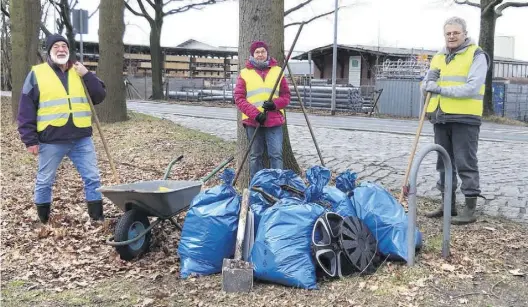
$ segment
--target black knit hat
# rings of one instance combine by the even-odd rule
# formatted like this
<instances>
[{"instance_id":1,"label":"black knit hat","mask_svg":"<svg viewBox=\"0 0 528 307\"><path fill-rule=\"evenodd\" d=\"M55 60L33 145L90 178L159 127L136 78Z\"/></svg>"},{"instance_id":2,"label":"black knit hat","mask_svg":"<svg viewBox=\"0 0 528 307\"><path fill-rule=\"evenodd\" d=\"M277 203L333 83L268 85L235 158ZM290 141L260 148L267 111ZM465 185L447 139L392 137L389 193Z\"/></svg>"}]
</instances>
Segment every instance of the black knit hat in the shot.
<instances>
[{"instance_id":1,"label":"black knit hat","mask_svg":"<svg viewBox=\"0 0 528 307\"><path fill-rule=\"evenodd\" d=\"M67 44L68 48L70 47L67 39L62 36L63 35L55 34L51 34L53 35L49 35L46 40L46 48L48 55L50 54L50 50L55 43L61 41L65 42Z\"/></svg>"}]
</instances>

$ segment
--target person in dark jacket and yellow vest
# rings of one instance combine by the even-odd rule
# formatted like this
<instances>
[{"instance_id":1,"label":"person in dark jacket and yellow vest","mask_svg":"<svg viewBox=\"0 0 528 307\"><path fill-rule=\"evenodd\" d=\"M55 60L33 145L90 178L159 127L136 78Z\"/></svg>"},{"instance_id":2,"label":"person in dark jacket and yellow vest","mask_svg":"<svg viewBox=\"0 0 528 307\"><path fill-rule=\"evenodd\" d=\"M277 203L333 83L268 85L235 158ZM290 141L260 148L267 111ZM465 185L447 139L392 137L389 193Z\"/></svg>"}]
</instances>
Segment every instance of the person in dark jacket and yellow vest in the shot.
<instances>
[{"instance_id":1,"label":"person in dark jacket and yellow vest","mask_svg":"<svg viewBox=\"0 0 528 307\"><path fill-rule=\"evenodd\" d=\"M235 104L242 114L242 118L248 139L251 139L258 124L262 127L258 131L250 153L250 179L263 167L263 153L266 146L271 169L283 169L283 163L282 153L283 135L282 126L285 122L284 110L290 102L290 91L286 78L280 75L281 70L275 59L269 56L267 43L260 41L254 41L250 47L250 58L246 63L246 67L240 71L234 92ZM279 75L280 81L271 101L268 100Z\"/></svg>"},{"instance_id":2,"label":"person in dark jacket and yellow vest","mask_svg":"<svg viewBox=\"0 0 528 307\"><path fill-rule=\"evenodd\" d=\"M36 178L34 201L36 205L38 216L42 223L47 223L49 218L52 198L52 187L55 180L56 170L65 156L69 157L82 177L89 216L95 220L103 220L103 206L101 193L95 190L100 187L100 175L97 165L95 149L92 139L91 116L91 109L82 82L84 81L94 104L99 104L104 100L106 93L104 83L88 70L79 62L72 63L69 59L69 48L68 41L61 35L54 34L47 37L46 43L48 57L46 62L33 66L24 83L20 100L17 120L19 133L22 141L26 146L28 152L38 156L38 170Z\"/></svg>"},{"instance_id":3,"label":"person in dark jacket and yellow vest","mask_svg":"<svg viewBox=\"0 0 528 307\"><path fill-rule=\"evenodd\" d=\"M476 222L475 213L477 198L481 192L479 182L479 175L477 154L479 134L483 109L484 84L489 63L486 53L467 36L466 22L462 19L457 17L452 17L444 23L444 34L446 47L435 55L432 59L430 67L422 86L424 91L433 93L427 109L428 116L434 127L434 133L435 143L444 147L450 156L453 168L453 189L451 215L453 216L452 223L458 225ZM456 209L455 192L457 188L457 173L461 180L461 191L465 197L465 206L463 211L460 215ZM439 155L437 162L437 169L440 175L437 187L442 193L442 200L444 196L445 175L443 162ZM431 218L443 216L443 207L441 206L436 210L425 215Z\"/></svg>"}]
</instances>

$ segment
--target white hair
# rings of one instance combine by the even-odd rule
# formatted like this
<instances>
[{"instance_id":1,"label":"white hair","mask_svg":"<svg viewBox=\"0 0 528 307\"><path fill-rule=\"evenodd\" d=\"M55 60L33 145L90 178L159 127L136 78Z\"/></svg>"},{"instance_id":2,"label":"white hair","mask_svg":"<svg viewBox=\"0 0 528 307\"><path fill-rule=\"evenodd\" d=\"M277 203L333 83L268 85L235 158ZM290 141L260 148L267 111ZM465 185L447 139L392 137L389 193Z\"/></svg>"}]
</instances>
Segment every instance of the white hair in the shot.
<instances>
[{"instance_id":1,"label":"white hair","mask_svg":"<svg viewBox=\"0 0 528 307\"><path fill-rule=\"evenodd\" d=\"M468 32L467 31L467 27L466 22L464 19L454 16L456 17L452 17L446 20L444 24L444 29L446 25L459 25L461 26L464 33Z\"/></svg>"}]
</instances>

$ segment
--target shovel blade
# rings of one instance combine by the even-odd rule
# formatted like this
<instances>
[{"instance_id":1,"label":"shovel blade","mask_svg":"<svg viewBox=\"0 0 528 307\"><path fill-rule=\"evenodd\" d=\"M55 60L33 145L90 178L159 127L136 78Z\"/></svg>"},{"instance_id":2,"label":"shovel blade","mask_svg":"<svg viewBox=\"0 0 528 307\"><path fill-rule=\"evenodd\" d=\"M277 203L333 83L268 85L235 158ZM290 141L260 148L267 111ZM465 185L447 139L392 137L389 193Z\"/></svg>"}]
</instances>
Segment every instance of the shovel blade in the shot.
<instances>
[{"instance_id":1,"label":"shovel blade","mask_svg":"<svg viewBox=\"0 0 528 307\"><path fill-rule=\"evenodd\" d=\"M229 293L242 292L251 292L253 285L253 265L250 263L242 260L224 259L222 269L222 290Z\"/></svg>"}]
</instances>

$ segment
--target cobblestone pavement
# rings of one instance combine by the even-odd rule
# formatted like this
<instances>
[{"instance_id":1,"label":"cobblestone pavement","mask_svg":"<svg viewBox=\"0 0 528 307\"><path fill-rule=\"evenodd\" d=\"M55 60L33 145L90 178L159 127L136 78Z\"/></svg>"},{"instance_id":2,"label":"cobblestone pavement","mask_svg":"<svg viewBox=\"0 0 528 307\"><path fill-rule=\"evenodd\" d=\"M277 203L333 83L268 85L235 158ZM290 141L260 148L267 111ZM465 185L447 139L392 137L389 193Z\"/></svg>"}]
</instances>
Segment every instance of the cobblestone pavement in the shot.
<instances>
[{"instance_id":1,"label":"cobblestone pavement","mask_svg":"<svg viewBox=\"0 0 528 307\"><path fill-rule=\"evenodd\" d=\"M415 134L395 129L394 133L386 132L375 132L375 126L364 131L321 127L316 123L332 119L328 116L310 115L314 131L324 159L326 166L337 171L348 169L357 172L360 180L375 181L392 190L399 190L403 180L412 143ZM520 137L514 140L488 139L480 140L478 153L482 193L488 200L479 199L478 209L489 215L502 217L521 222L528 223L528 159L526 152L528 141ZM203 118L205 113L226 114L224 109L207 107L200 113L196 113L196 106L189 107L189 115L185 115L186 106L161 103L129 102L128 109L170 120L182 126L208 133L230 141L236 140L236 129L234 117L214 118ZM308 129L304 123L297 121L292 124L288 125L292 146L298 162L304 169L320 162ZM439 199L441 195L435 187L437 176L435 169L436 153L429 153L423 161L420 168L417 181L418 196L422 196ZM528 135L528 128L490 124L490 132L497 130L505 132L510 129L520 136ZM433 137L425 132L420 139L418 151L425 145L433 143ZM457 198L459 203L463 203L463 196L458 189ZM356 117L347 117L347 121L354 121ZM426 126L432 126L427 122L423 127L426 132ZM176 107L179 112L173 112Z\"/></svg>"}]
</instances>

